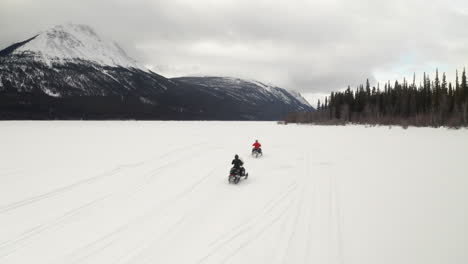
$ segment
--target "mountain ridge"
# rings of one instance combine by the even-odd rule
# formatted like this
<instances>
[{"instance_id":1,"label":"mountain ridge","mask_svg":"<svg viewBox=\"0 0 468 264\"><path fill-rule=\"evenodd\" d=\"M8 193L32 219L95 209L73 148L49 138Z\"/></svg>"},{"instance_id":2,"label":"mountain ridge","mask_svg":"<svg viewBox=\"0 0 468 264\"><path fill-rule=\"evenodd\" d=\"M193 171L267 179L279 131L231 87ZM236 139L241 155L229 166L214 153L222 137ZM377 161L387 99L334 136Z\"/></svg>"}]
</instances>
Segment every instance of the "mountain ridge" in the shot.
<instances>
[{"instance_id":1,"label":"mountain ridge","mask_svg":"<svg viewBox=\"0 0 468 264\"><path fill-rule=\"evenodd\" d=\"M275 86L265 84L259 81L234 77L222 76L181 76L183 77L171 78L171 80L217 89L221 89L228 90L227 96L238 97L247 94L247 96L255 92L255 90L266 96L262 98L259 94L255 94L255 96L262 100L272 100L272 98L289 102L296 100L301 104L308 107L312 107L305 98L300 95L300 93ZM241 91L241 93L237 92Z\"/></svg>"},{"instance_id":2,"label":"mountain ridge","mask_svg":"<svg viewBox=\"0 0 468 264\"><path fill-rule=\"evenodd\" d=\"M0 51L0 109L0 119L29 118L50 119L54 118L87 119L103 119L107 118L128 119L225 120L278 120L291 111L306 111L314 109L309 105L301 102L300 98L281 88L269 86L256 81L247 81L230 77L231 84L221 87L211 87L202 82L190 82L185 79L169 79L143 67L130 57L116 44L102 40L91 27L83 25L68 24L64 26L56 26L24 41L16 43ZM241 83L240 90L236 91L232 83ZM246 90L248 97L244 96Z\"/></svg>"}]
</instances>

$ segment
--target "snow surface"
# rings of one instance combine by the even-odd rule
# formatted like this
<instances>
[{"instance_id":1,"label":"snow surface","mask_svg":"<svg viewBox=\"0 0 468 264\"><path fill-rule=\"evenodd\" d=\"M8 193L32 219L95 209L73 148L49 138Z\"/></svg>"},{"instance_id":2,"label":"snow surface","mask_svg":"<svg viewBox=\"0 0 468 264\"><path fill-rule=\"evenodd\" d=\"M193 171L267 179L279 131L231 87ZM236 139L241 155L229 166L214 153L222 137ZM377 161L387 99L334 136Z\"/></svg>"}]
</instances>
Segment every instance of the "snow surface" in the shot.
<instances>
[{"instance_id":1,"label":"snow surface","mask_svg":"<svg viewBox=\"0 0 468 264\"><path fill-rule=\"evenodd\" d=\"M130 58L118 44L105 40L98 36L92 28L86 25L68 24L56 26L44 32L39 33L37 37L14 51L14 54L21 54L25 53L32 54L38 60L50 65L52 62L57 63L62 63L79 60L90 61L101 65L116 66L120 66L128 68L136 68L148 71L134 60Z\"/></svg>"},{"instance_id":2,"label":"snow surface","mask_svg":"<svg viewBox=\"0 0 468 264\"><path fill-rule=\"evenodd\" d=\"M468 179L466 169L466 159L468 152L468 130L412 128L405 130L398 128L333 127L280 125L270 122L1 122L0 183L0 263L139 263L296 263L415 264L468 263ZM250 178L237 185L228 185L227 178L231 160L236 152L244 159ZM265 155L257 159L249 156L251 145L256 138L262 143Z\"/></svg>"}]
</instances>

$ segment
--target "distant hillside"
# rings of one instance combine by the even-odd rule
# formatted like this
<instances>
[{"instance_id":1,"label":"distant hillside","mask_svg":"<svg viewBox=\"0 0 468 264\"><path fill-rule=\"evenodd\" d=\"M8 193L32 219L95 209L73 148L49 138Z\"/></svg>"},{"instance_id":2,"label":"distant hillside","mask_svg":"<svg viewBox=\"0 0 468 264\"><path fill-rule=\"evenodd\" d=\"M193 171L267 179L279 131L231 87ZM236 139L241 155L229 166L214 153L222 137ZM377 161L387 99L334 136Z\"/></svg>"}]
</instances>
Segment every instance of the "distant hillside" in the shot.
<instances>
[{"instance_id":1,"label":"distant hillside","mask_svg":"<svg viewBox=\"0 0 468 264\"><path fill-rule=\"evenodd\" d=\"M207 120L279 120L291 111L307 111L312 109L300 95L279 88L266 86L257 82L250 82L229 78L217 78L200 79L188 78L168 79L147 69L130 57L116 43L102 39L90 26L82 25L68 24L54 27L38 34L27 40L16 43L0 51L0 119L146 119Z\"/></svg>"}]
</instances>

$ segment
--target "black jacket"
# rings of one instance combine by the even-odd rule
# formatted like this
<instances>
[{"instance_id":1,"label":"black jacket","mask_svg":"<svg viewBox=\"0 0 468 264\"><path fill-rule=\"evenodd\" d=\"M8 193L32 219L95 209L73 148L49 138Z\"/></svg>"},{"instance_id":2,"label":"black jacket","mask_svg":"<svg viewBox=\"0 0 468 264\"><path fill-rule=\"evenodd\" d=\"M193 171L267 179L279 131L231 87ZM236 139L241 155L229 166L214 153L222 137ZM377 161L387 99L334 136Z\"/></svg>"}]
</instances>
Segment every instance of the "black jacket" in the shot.
<instances>
[{"instance_id":1,"label":"black jacket","mask_svg":"<svg viewBox=\"0 0 468 264\"><path fill-rule=\"evenodd\" d=\"M240 168L243 164L242 160L238 159L234 159L232 162L232 164L233 164L235 168Z\"/></svg>"}]
</instances>

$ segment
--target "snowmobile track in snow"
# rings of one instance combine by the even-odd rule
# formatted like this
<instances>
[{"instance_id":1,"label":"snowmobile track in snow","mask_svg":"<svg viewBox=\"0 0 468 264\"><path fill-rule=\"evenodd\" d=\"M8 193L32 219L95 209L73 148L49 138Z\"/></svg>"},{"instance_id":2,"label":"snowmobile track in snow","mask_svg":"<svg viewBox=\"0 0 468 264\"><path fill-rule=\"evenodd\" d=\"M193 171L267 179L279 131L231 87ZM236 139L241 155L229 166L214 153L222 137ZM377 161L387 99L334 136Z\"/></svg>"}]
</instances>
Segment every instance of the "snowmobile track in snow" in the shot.
<instances>
[{"instance_id":1,"label":"snowmobile track in snow","mask_svg":"<svg viewBox=\"0 0 468 264\"><path fill-rule=\"evenodd\" d=\"M395 263L402 262L394 256L412 260L416 263L439 264L433 260L443 259L450 263L467 263L466 251L452 245L462 245L465 238L459 228L466 227L464 214L468 209L460 200L465 198L468 185L464 170L459 170L467 153L466 130L422 129L399 129L352 127L284 126L266 122L4 122L0 130L8 136L0 138L2 147L0 179L0 264L91 264L104 263L127 264L178 263L218 264L255 263L284 264L292 263L355 264L373 264L385 259ZM226 180L235 154L243 158L249 178L238 185L229 185ZM259 159L250 156L252 139L259 138L265 146L266 155ZM438 150L428 155L420 151L421 147ZM399 166L388 166L389 159ZM34 134L29 133L29 127L36 129ZM453 241L445 240L449 234Z\"/></svg>"}]
</instances>

